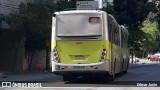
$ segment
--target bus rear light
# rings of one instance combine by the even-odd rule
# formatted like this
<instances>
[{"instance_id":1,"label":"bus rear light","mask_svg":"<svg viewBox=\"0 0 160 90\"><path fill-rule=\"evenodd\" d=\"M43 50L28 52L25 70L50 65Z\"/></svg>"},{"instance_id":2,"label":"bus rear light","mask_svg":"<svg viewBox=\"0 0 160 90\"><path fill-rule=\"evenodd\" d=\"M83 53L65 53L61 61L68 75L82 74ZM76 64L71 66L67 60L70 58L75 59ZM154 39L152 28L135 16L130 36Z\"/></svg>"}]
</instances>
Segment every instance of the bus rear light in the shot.
<instances>
[{"instance_id":1,"label":"bus rear light","mask_svg":"<svg viewBox=\"0 0 160 90\"><path fill-rule=\"evenodd\" d=\"M58 63L60 63L60 61L57 50L55 49L54 48L53 53L54 61Z\"/></svg>"},{"instance_id":2,"label":"bus rear light","mask_svg":"<svg viewBox=\"0 0 160 90\"><path fill-rule=\"evenodd\" d=\"M54 52L54 56L57 56L59 54L55 53Z\"/></svg>"},{"instance_id":3,"label":"bus rear light","mask_svg":"<svg viewBox=\"0 0 160 90\"><path fill-rule=\"evenodd\" d=\"M102 56L105 56L106 54L106 52L102 52Z\"/></svg>"},{"instance_id":4,"label":"bus rear light","mask_svg":"<svg viewBox=\"0 0 160 90\"><path fill-rule=\"evenodd\" d=\"M101 57L101 60L104 60L104 57Z\"/></svg>"},{"instance_id":5,"label":"bus rear light","mask_svg":"<svg viewBox=\"0 0 160 90\"><path fill-rule=\"evenodd\" d=\"M102 51L101 55L100 62L103 62L106 58L107 52L105 48L103 48Z\"/></svg>"}]
</instances>

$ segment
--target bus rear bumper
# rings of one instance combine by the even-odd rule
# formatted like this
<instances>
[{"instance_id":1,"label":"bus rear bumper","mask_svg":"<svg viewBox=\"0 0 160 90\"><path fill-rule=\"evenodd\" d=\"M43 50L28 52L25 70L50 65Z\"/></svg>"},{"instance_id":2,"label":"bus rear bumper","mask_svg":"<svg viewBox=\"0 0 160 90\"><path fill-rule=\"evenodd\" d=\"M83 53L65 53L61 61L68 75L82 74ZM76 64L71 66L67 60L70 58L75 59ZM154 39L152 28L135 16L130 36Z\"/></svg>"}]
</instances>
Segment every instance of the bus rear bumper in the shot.
<instances>
[{"instance_id":1,"label":"bus rear bumper","mask_svg":"<svg viewBox=\"0 0 160 90\"><path fill-rule=\"evenodd\" d=\"M54 72L56 74L71 73L99 73L108 72L109 70L109 61L107 60L103 62L102 62L87 64L69 64L55 63L56 62L52 61L52 72Z\"/></svg>"}]
</instances>

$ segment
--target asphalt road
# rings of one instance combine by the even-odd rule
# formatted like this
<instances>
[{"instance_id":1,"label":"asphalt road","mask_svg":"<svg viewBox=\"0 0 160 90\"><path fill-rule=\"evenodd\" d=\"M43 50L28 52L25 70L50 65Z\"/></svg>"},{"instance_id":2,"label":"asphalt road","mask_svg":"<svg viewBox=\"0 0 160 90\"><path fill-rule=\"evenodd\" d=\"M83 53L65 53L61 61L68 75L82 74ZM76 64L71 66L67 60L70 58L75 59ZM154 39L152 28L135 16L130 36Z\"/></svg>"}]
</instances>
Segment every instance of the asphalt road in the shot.
<instances>
[{"instance_id":1,"label":"asphalt road","mask_svg":"<svg viewBox=\"0 0 160 90\"><path fill-rule=\"evenodd\" d=\"M141 83L142 84L146 83L149 84L149 83L154 85L155 84L160 85L160 82L157 81L160 81L160 63L151 63L147 64L140 64L136 66L129 68L128 73L123 75L124 76L118 77L113 81L111 82L99 82L93 81L93 80L88 78L84 78L78 79L73 82L66 82L62 80L63 81L51 82L53 81L47 82L43 82L43 86L46 87L79 87L77 86L84 87L88 87L86 86L95 87L106 87L121 86L119 87L126 86L124 87L129 86L137 86L137 83Z\"/></svg>"},{"instance_id":2,"label":"asphalt road","mask_svg":"<svg viewBox=\"0 0 160 90\"><path fill-rule=\"evenodd\" d=\"M156 62L158 63L152 63L140 64L134 65L129 68L128 73L123 75L124 76L118 77L113 81L111 82L97 82L92 80L94 79L86 78L82 78L78 79L73 82L67 82L63 81L62 76L58 76L53 74L54 73L40 73L24 75L10 75L6 77L8 78L0 78L1 83L3 81L10 81L14 82L19 81L24 83L25 82L30 82L28 83L35 81L39 83L42 83L42 87L49 88L55 88L55 90L92 90L106 90L105 87L109 88L112 87L121 87L121 90L126 90L126 89L122 87L147 87L144 85L148 85L146 86L150 85L148 84L153 85L148 87L150 88L158 86L160 87L160 63ZM111 90L115 90L117 89L113 89ZM1 88L1 84L0 86ZM143 90L142 88L141 90ZM91 88L88 88L89 87ZM99 89L100 88L102 89Z\"/></svg>"}]
</instances>

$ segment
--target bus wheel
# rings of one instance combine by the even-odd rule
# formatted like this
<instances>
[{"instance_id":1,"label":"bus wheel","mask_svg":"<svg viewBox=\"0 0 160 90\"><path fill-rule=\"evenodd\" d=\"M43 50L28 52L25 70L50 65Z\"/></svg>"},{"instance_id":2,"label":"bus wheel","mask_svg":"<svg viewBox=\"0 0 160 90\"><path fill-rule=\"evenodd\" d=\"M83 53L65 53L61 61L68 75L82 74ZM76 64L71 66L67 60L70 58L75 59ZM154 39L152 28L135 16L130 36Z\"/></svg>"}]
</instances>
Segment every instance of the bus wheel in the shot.
<instances>
[{"instance_id":1,"label":"bus wheel","mask_svg":"<svg viewBox=\"0 0 160 90\"><path fill-rule=\"evenodd\" d=\"M129 66L129 62L127 62L127 67L124 72L123 70L123 73L126 74L129 72L127 71ZM128 59L128 61L129 61L129 60Z\"/></svg>"},{"instance_id":2,"label":"bus wheel","mask_svg":"<svg viewBox=\"0 0 160 90\"><path fill-rule=\"evenodd\" d=\"M116 59L115 60L115 61L113 65L114 65L113 68L114 66L113 70L113 74L108 76L108 80L111 81L113 81L115 78L115 71Z\"/></svg>"},{"instance_id":3,"label":"bus wheel","mask_svg":"<svg viewBox=\"0 0 160 90\"><path fill-rule=\"evenodd\" d=\"M108 76L108 81L114 81L115 77L115 74L111 75Z\"/></svg>"},{"instance_id":4,"label":"bus wheel","mask_svg":"<svg viewBox=\"0 0 160 90\"><path fill-rule=\"evenodd\" d=\"M123 59L121 66L121 70L118 75L118 76L122 76L123 75L123 71L124 61Z\"/></svg>"},{"instance_id":5,"label":"bus wheel","mask_svg":"<svg viewBox=\"0 0 160 90\"><path fill-rule=\"evenodd\" d=\"M128 71L128 65L127 68L124 72L123 70L123 73L126 74L128 73L127 69Z\"/></svg>"},{"instance_id":6,"label":"bus wheel","mask_svg":"<svg viewBox=\"0 0 160 90\"><path fill-rule=\"evenodd\" d=\"M127 74L127 70L126 70L122 73Z\"/></svg>"}]
</instances>

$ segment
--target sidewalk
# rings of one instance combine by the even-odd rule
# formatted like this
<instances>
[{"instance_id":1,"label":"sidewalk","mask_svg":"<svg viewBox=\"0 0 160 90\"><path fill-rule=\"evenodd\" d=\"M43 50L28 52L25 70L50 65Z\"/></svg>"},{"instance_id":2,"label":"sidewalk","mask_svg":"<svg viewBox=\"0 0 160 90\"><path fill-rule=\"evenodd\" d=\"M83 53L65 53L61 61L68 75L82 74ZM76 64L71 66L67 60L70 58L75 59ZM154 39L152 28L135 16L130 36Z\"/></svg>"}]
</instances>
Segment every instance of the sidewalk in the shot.
<instances>
[{"instance_id":1,"label":"sidewalk","mask_svg":"<svg viewBox=\"0 0 160 90\"><path fill-rule=\"evenodd\" d=\"M142 58L144 59L139 59L139 62L135 63L138 64L143 64L156 63L160 63L159 61L151 61L146 58Z\"/></svg>"},{"instance_id":2,"label":"sidewalk","mask_svg":"<svg viewBox=\"0 0 160 90\"><path fill-rule=\"evenodd\" d=\"M26 74L39 73L49 73L47 71L39 70L34 70L30 71L26 71L18 72L6 71L0 71L0 77L4 76L5 75L17 75Z\"/></svg>"},{"instance_id":3,"label":"sidewalk","mask_svg":"<svg viewBox=\"0 0 160 90\"><path fill-rule=\"evenodd\" d=\"M143 66L150 66L151 65L160 63L160 62L152 61L149 60L145 58L143 59L139 59L139 62L134 63L130 63L129 66L129 68L137 68Z\"/></svg>"},{"instance_id":4,"label":"sidewalk","mask_svg":"<svg viewBox=\"0 0 160 90\"><path fill-rule=\"evenodd\" d=\"M5 76L1 77L0 78L0 82L7 81L13 81L11 82L18 81L32 81L30 82L39 81L52 81L63 80L61 76L55 75L54 73L46 72L42 71L44 72L40 71L32 71L30 72L13 73L3 74Z\"/></svg>"}]
</instances>

